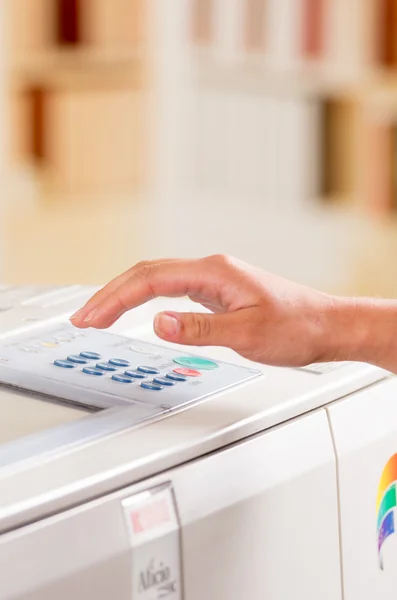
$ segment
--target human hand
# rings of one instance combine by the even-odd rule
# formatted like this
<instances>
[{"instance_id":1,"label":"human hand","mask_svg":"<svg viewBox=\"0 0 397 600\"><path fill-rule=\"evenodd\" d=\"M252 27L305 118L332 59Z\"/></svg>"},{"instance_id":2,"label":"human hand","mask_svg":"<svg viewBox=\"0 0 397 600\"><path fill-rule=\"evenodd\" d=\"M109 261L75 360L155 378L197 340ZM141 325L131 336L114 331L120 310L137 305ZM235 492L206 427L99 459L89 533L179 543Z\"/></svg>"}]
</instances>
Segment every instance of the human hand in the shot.
<instances>
[{"instance_id":1,"label":"human hand","mask_svg":"<svg viewBox=\"0 0 397 600\"><path fill-rule=\"evenodd\" d=\"M260 270L235 259L223 256L211 256L202 259L190 260L167 259L142 262L117 277L94 295L81 310L74 314L70 321L77 327L108 328L126 312L156 297L162 296L173 297L188 296L195 302L208 309L213 313L179 313L167 311L157 315L154 322L154 330L161 339L183 345L228 347L250 360L277 366L302 366L313 362L330 359L337 350L333 340L331 319L335 298Z\"/></svg>"}]
</instances>

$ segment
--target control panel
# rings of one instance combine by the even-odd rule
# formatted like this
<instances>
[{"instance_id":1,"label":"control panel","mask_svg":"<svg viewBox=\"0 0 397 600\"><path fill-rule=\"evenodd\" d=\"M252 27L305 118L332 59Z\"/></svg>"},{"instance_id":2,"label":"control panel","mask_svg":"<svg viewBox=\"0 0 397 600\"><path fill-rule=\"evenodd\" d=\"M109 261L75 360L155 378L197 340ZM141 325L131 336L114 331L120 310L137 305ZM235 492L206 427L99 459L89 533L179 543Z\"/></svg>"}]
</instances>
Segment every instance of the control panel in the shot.
<instances>
[{"instance_id":1,"label":"control panel","mask_svg":"<svg viewBox=\"0 0 397 600\"><path fill-rule=\"evenodd\" d=\"M180 354L170 347L152 344L110 332L91 329L80 330L67 323L59 323L0 340L0 383L44 394L84 406L99 408L109 408L134 404L145 405L162 412L175 409L261 375L261 371L212 360L189 353Z\"/></svg>"}]
</instances>

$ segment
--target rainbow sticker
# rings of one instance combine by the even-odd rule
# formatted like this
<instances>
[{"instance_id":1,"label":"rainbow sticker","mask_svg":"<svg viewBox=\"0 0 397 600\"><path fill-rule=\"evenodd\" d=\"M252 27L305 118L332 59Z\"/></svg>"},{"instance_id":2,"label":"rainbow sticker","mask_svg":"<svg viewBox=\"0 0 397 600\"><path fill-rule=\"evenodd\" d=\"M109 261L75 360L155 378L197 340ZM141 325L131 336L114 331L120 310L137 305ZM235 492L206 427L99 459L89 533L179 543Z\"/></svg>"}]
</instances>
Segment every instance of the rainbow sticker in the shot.
<instances>
[{"instance_id":1,"label":"rainbow sticker","mask_svg":"<svg viewBox=\"0 0 397 600\"><path fill-rule=\"evenodd\" d=\"M378 552L380 567L383 571L382 548L387 539L396 532L397 487L397 454L395 454L388 462L384 468L378 488L376 508L377 512L377 536Z\"/></svg>"}]
</instances>

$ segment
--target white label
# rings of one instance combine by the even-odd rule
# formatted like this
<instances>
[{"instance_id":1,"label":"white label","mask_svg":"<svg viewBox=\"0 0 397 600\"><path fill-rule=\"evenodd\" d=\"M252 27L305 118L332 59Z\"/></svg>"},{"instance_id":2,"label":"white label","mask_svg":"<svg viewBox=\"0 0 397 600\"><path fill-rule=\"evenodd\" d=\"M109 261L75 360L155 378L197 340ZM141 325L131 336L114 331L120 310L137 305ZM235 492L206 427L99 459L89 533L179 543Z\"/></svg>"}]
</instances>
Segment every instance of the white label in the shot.
<instances>
[{"instance_id":1,"label":"white label","mask_svg":"<svg viewBox=\"0 0 397 600\"><path fill-rule=\"evenodd\" d=\"M123 501L122 504L132 547L132 600L182 600L181 564L180 545L180 534L176 508L172 489L170 485L166 485L140 493Z\"/></svg>"}]
</instances>

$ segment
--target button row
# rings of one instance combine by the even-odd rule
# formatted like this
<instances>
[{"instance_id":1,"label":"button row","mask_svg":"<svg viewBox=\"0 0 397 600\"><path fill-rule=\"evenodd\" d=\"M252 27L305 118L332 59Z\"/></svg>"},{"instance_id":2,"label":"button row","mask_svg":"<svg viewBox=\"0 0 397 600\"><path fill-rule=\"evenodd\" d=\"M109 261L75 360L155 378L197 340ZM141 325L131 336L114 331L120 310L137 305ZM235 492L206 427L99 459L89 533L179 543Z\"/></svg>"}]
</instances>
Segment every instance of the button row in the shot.
<instances>
[{"instance_id":1,"label":"button row","mask_svg":"<svg viewBox=\"0 0 397 600\"><path fill-rule=\"evenodd\" d=\"M90 373L94 370L99 371L98 375L107 372L113 372L117 371L119 367L127 367L130 363L127 361L123 361L119 359L110 359L108 363L101 362L97 363L95 367L82 368L83 372L87 372L87 369L90 369ZM65 359L58 359L54 361L54 365L63 368L73 368L79 365L87 364L90 361L78 355L72 355ZM160 373L159 369L149 366L138 366L135 372L142 373L143 376L153 374L151 375L156 375ZM117 360L117 366L115 366L116 360Z\"/></svg>"},{"instance_id":2,"label":"button row","mask_svg":"<svg viewBox=\"0 0 397 600\"><path fill-rule=\"evenodd\" d=\"M210 360L198 357L177 357L172 360L173 362L188 370L191 377L194 371L198 372L199 369L204 370L212 370L218 368L218 364ZM89 351L83 351L79 354L68 357L68 360L77 364L85 364L90 361L95 360L99 360L103 357L98 353ZM110 365L114 367L129 367L130 363L127 359L112 358L106 363L100 363L103 364ZM108 366L106 370L110 371L110 366ZM98 368L104 368L103 366Z\"/></svg>"},{"instance_id":3,"label":"button row","mask_svg":"<svg viewBox=\"0 0 397 600\"><path fill-rule=\"evenodd\" d=\"M142 388L154 391L159 391L166 387L171 387L180 382L185 382L188 376L195 377L201 374L187 369L176 368L173 372L168 373L164 376L155 377L152 381L143 381L139 384ZM151 367L142 366L134 370L130 369L125 371L123 374L113 373L111 377L114 381L119 383L128 384L140 379L145 379L148 374L159 374L158 370ZM117 370L113 368L110 369L107 363L98 363L95 367L85 366L82 368L82 372L88 375L100 377L105 375L109 370ZM58 359L54 361L54 365L60 367L69 369L75 368L81 361L72 361L70 356L67 360L62 360ZM181 371L185 372L183 375Z\"/></svg>"}]
</instances>

